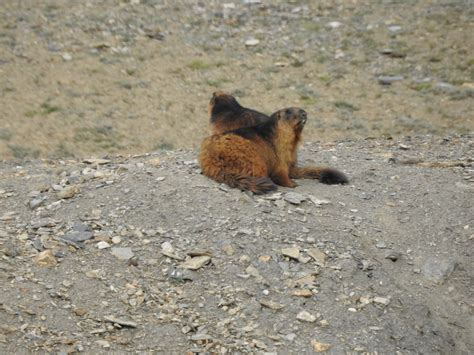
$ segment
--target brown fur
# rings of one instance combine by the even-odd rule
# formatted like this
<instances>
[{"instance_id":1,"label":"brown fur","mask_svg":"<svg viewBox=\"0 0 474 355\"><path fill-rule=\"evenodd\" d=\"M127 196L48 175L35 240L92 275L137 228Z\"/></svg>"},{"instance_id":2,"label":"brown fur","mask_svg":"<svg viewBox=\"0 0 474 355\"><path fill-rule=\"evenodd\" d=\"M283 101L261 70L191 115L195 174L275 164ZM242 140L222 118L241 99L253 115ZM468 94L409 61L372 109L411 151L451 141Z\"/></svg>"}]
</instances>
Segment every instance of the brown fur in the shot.
<instances>
[{"instance_id":1,"label":"brown fur","mask_svg":"<svg viewBox=\"0 0 474 355\"><path fill-rule=\"evenodd\" d=\"M241 128L227 132L213 135L204 140L201 148L200 161L202 171L207 176L215 180L243 190L249 190L257 194L275 190L277 185L294 188L297 184L291 178L313 178L325 183L348 183L345 175L333 169L317 167L311 167L301 168L297 167L297 147L301 140L302 131L307 118L306 112L298 108L288 108L276 112L266 121L251 127Z\"/></svg>"},{"instance_id":2,"label":"brown fur","mask_svg":"<svg viewBox=\"0 0 474 355\"><path fill-rule=\"evenodd\" d=\"M236 129L254 126L268 121L270 117L260 112L241 106L233 96L220 91L214 93L210 101L208 110L209 112L211 130L212 134L219 134L231 131Z\"/></svg>"}]
</instances>

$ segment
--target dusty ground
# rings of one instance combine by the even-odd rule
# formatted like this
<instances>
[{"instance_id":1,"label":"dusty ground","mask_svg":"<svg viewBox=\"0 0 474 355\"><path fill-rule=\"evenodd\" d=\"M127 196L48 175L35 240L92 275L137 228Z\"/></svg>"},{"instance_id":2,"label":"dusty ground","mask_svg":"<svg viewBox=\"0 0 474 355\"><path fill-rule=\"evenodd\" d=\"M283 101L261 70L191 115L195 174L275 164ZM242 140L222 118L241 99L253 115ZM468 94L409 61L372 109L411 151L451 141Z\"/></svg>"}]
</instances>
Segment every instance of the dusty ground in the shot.
<instances>
[{"instance_id":1,"label":"dusty ground","mask_svg":"<svg viewBox=\"0 0 474 355\"><path fill-rule=\"evenodd\" d=\"M328 349L330 353L365 352L384 354L465 354L473 352L473 246L474 136L422 137L401 140L374 140L346 141L335 144L305 144L300 157L305 165L316 162L342 168L352 180L349 186L329 186L303 179L295 190L282 188L270 196L254 196L219 185L200 174L195 151L163 151L136 157L114 157L101 161L48 160L0 164L0 353L35 351L103 353L109 351L243 352L300 353ZM188 270L195 263L196 271Z\"/></svg>"},{"instance_id":2,"label":"dusty ground","mask_svg":"<svg viewBox=\"0 0 474 355\"><path fill-rule=\"evenodd\" d=\"M474 125L474 51L474 8L470 0L432 1L263 1L252 5L245 1L200 1L134 0L130 1L2 0L0 4L0 158L47 157L81 157L93 154L122 153L141 153L163 148L196 148L207 129L206 107L211 93L217 89L227 90L237 95L243 104L270 113L284 106L302 106L313 118L307 128L307 141L419 134L447 134L472 132ZM379 76L389 76L390 85L379 84ZM253 46L245 45L252 38L260 42Z\"/></svg>"}]
</instances>

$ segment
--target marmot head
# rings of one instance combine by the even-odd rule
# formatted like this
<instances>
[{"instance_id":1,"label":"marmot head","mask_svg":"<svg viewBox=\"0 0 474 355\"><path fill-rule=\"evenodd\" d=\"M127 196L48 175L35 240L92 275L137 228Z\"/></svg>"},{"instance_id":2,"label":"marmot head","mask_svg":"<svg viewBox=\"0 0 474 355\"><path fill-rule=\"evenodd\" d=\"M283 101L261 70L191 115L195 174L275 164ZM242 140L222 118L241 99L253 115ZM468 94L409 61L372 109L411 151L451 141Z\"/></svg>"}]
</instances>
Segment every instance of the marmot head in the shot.
<instances>
[{"instance_id":1,"label":"marmot head","mask_svg":"<svg viewBox=\"0 0 474 355\"><path fill-rule=\"evenodd\" d=\"M273 113L271 117L283 122L287 123L293 128L295 132L300 132L302 131L307 120L307 113L303 109L296 107L285 108L280 110Z\"/></svg>"},{"instance_id":2,"label":"marmot head","mask_svg":"<svg viewBox=\"0 0 474 355\"><path fill-rule=\"evenodd\" d=\"M225 93L221 91L213 92L213 95L209 103L208 111L212 121L213 116L222 114L228 112L236 111L242 108L241 106L233 96L229 94Z\"/></svg>"}]
</instances>

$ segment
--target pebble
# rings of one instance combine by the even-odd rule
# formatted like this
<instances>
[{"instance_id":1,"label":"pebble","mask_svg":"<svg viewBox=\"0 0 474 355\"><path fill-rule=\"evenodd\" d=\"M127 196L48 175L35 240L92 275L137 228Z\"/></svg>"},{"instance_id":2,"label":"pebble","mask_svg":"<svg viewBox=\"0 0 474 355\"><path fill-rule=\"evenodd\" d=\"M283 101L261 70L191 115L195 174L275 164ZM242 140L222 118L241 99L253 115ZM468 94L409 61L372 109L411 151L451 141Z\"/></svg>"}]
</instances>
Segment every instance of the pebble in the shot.
<instances>
[{"instance_id":1,"label":"pebble","mask_svg":"<svg viewBox=\"0 0 474 355\"><path fill-rule=\"evenodd\" d=\"M73 197L79 192L79 188L78 187L74 185L71 185L64 188L56 194L59 199L68 199Z\"/></svg>"},{"instance_id":2,"label":"pebble","mask_svg":"<svg viewBox=\"0 0 474 355\"><path fill-rule=\"evenodd\" d=\"M35 257L35 261L38 265L46 267L51 267L57 265L57 260L53 254L53 252L50 248L41 252Z\"/></svg>"},{"instance_id":3,"label":"pebble","mask_svg":"<svg viewBox=\"0 0 474 355\"><path fill-rule=\"evenodd\" d=\"M96 244L98 249L105 249L110 247L110 244L104 241L101 241Z\"/></svg>"},{"instance_id":4,"label":"pebble","mask_svg":"<svg viewBox=\"0 0 474 355\"><path fill-rule=\"evenodd\" d=\"M261 300L260 303L262 306L267 308L275 310L279 310L285 307L284 306L284 305L278 303L273 301L267 300Z\"/></svg>"},{"instance_id":5,"label":"pebble","mask_svg":"<svg viewBox=\"0 0 474 355\"><path fill-rule=\"evenodd\" d=\"M292 192L288 192L290 193L287 193L283 196L284 200L292 204L298 205L299 204L300 204L307 199L306 196L303 195L298 193Z\"/></svg>"},{"instance_id":6,"label":"pebble","mask_svg":"<svg viewBox=\"0 0 474 355\"><path fill-rule=\"evenodd\" d=\"M72 55L69 53L64 53L60 56L62 57L64 61L71 61L72 59Z\"/></svg>"},{"instance_id":7,"label":"pebble","mask_svg":"<svg viewBox=\"0 0 474 355\"><path fill-rule=\"evenodd\" d=\"M129 247L112 247L111 252L117 259L122 260L128 260L134 257L134 254L131 248Z\"/></svg>"},{"instance_id":8,"label":"pebble","mask_svg":"<svg viewBox=\"0 0 474 355\"><path fill-rule=\"evenodd\" d=\"M331 344L325 343L320 342L315 340L311 340L311 344L314 350L315 351L319 353L322 352L324 352L330 349L331 348Z\"/></svg>"},{"instance_id":9,"label":"pebble","mask_svg":"<svg viewBox=\"0 0 474 355\"><path fill-rule=\"evenodd\" d=\"M29 207L34 210L35 209L42 205L46 200L47 198L43 196L41 197L35 198L30 201L29 203Z\"/></svg>"},{"instance_id":10,"label":"pebble","mask_svg":"<svg viewBox=\"0 0 474 355\"><path fill-rule=\"evenodd\" d=\"M258 39L254 38L250 38L246 40L245 43L246 46L250 47L258 45L261 42Z\"/></svg>"},{"instance_id":11,"label":"pebble","mask_svg":"<svg viewBox=\"0 0 474 355\"><path fill-rule=\"evenodd\" d=\"M333 29L339 28L341 25L342 27L342 23L337 21L332 21L328 23L328 27L332 28Z\"/></svg>"},{"instance_id":12,"label":"pebble","mask_svg":"<svg viewBox=\"0 0 474 355\"><path fill-rule=\"evenodd\" d=\"M316 321L316 317L308 312L306 311L302 311L298 313L296 317L298 320L306 322L310 322L311 323Z\"/></svg>"},{"instance_id":13,"label":"pebble","mask_svg":"<svg viewBox=\"0 0 474 355\"><path fill-rule=\"evenodd\" d=\"M383 297L378 297L378 296L373 298L373 302L376 303L381 304L386 306L390 303L390 299Z\"/></svg>"},{"instance_id":14,"label":"pebble","mask_svg":"<svg viewBox=\"0 0 474 355\"><path fill-rule=\"evenodd\" d=\"M456 260L450 259L441 260L438 258L433 258L435 257L427 259L423 265L422 264L421 270L422 274L429 280L440 284L444 282L446 278L448 278L456 268L457 264Z\"/></svg>"},{"instance_id":15,"label":"pebble","mask_svg":"<svg viewBox=\"0 0 474 355\"><path fill-rule=\"evenodd\" d=\"M112 243L115 244L120 244L122 240L120 236L114 236L112 239Z\"/></svg>"},{"instance_id":16,"label":"pebble","mask_svg":"<svg viewBox=\"0 0 474 355\"><path fill-rule=\"evenodd\" d=\"M313 296L313 294L311 290L305 289L298 289L294 291L291 294L294 296L306 298L309 298Z\"/></svg>"}]
</instances>

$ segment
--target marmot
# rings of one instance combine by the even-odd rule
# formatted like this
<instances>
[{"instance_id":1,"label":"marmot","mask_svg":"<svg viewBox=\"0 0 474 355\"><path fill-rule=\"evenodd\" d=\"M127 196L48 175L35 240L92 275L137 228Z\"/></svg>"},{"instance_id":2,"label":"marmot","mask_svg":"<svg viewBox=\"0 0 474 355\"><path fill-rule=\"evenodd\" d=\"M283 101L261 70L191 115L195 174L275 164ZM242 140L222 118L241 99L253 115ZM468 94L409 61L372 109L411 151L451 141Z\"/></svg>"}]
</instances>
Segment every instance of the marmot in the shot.
<instances>
[{"instance_id":1,"label":"marmot","mask_svg":"<svg viewBox=\"0 0 474 355\"><path fill-rule=\"evenodd\" d=\"M322 183L331 184L344 184L349 181L344 174L334 169L321 167L297 167L297 149L308 114L300 108L286 108L276 112L266 121L251 127L241 128L207 137L203 142L200 155L200 163L203 174L215 180L243 190L249 190L257 194L265 193L276 189L277 185L294 188L296 185L292 178L302 178L319 179Z\"/></svg>"},{"instance_id":2,"label":"marmot","mask_svg":"<svg viewBox=\"0 0 474 355\"><path fill-rule=\"evenodd\" d=\"M210 122L212 134L218 134L241 128L258 125L270 120L269 116L257 111L241 106L233 96L220 91L218 91L213 93L208 109L210 118Z\"/></svg>"}]
</instances>

